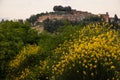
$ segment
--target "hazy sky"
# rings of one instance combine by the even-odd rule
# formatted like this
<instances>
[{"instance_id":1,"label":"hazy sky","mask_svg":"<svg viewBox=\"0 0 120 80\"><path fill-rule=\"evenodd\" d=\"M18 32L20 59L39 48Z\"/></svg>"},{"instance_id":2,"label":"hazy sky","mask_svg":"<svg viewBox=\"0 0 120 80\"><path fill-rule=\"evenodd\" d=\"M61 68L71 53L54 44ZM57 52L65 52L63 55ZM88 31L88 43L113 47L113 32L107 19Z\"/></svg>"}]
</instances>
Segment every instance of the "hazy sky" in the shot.
<instances>
[{"instance_id":1,"label":"hazy sky","mask_svg":"<svg viewBox=\"0 0 120 80\"><path fill-rule=\"evenodd\" d=\"M47 12L52 11L53 11L53 6L56 5L70 6L74 9L80 10L82 11L86 11L96 14L109 12L110 16L113 17L115 13L116 14L117 14L119 18L120 16L120 0L0 0L0 18L16 19L24 19L29 17L30 15L39 13L49 11Z\"/></svg>"}]
</instances>

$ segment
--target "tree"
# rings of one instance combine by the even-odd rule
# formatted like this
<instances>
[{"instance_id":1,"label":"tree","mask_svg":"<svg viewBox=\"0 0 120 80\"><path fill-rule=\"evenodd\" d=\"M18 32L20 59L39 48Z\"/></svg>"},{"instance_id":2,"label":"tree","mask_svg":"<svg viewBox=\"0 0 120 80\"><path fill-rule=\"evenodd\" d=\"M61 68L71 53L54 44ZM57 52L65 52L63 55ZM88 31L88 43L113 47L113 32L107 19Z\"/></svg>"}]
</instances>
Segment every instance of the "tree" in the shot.
<instances>
[{"instance_id":1,"label":"tree","mask_svg":"<svg viewBox=\"0 0 120 80\"><path fill-rule=\"evenodd\" d=\"M32 24L32 26L34 26L34 24L37 20L37 16L35 15L31 15L29 19L26 20Z\"/></svg>"},{"instance_id":2,"label":"tree","mask_svg":"<svg viewBox=\"0 0 120 80\"><path fill-rule=\"evenodd\" d=\"M23 24L24 23L23 19L20 19L17 21Z\"/></svg>"},{"instance_id":3,"label":"tree","mask_svg":"<svg viewBox=\"0 0 120 80\"><path fill-rule=\"evenodd\" d=\"M61 6L54 6L53 9L55 11L63 11L70 12L72 10L70 6L68 6L64 7L60 5Z\"/></svg>"},{"instance_id":4,"label":"tree","mask_svg":"<svg viewBox=\"0 0 120 80\"><path fill-rule=\"evenodd\" d=\"M24 24L20 22L4 21L5 22L1 22L0 25L0 80L5 80L4 77L5 79L8 75L8 64L10 60L14 59L14 58L22 48L24 45L31 44L31 45L33 44L37 44L37 40L39 39L38 32L30 28L30 25L26 23Z\"/></svg>"},{"instance_id":5,"label":"tree","mask_svg":"<svg viewBox=\"0 0 120 80\"><path fill-rule=\"evenodd\" d=\"M64 7L64 10L68 12L70 12L72 10L70 6L66 7Z\"/></svg>"},{"instance_id":6,"label":"tree","mask_svg":"<svg viewBox=\"0 0 120 80\"><path fill-rule=\"evenodd\" d=\"M118 18L116 14L114 16L114 22L117 23L118 22Z\"/></svg>"},{"instance_id":7,"label":"tree","mask_svg":"<svg viewBox=\"0 0 120 80\"><path fill-rule=\"evenodd\" d=\"M45 30L52 33L56 31L59 27L64 25L64 24L62 20L53 20L47 19L43 22L44 28Z\"/></svg>"}]
</instances>

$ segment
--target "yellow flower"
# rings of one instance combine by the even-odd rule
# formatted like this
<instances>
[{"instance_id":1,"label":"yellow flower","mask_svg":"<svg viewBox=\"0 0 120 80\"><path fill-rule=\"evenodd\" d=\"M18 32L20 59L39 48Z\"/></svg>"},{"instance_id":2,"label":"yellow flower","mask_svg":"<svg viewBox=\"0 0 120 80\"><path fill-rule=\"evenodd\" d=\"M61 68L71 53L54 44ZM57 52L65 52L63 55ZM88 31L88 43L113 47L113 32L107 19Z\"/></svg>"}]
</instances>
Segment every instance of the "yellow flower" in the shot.
<instances>
[{"instance_id":1,"label":"yellow flower","mask_svg":"<svg viewBox=\"0 0 120 80\"><path fill-rule=\"evenodd\" d=\"M45 78L48 79L48 77Z\"/></svg>"},{"instance_id":2,"label":"yellow flower","mask_svg":"<svg viewBox=\"0 0 120 80\"><path fill-rule=\"evenodd\" d=\"M78 73L79 73L78 69L77 72Z\"/></svg>"},{"instance_id":3,"label":"yellow flower","mask_svg":"<svg viewBox=\"0 0 120 80\"><path fill-rule=\"evenodd\" d=\"M95 74L99 74L100 73L96 71L97 67L99 67L98 63L99 64L100 62L101 66L108 66L108 68L113 69L114 69L117 67L112 65L116 63L113 60L119 61L120 59L120 41L120 37L117 35L119 34L118 31L114 30L112 30L104 28L105 25L108 25L105 23L101 24L100 23L96 24L91 24L87 26L80 30L76 31L76 33L74 34L70 34L71 38L69 40L65 40L65 42L59 46L60 47L55 49L55 54L60 54L60 56L55 55L57 59L58 58L60 57L58 64L56 64L57 62L56 60L55 67L56 65L57 69L54 73L58 73L62 75L64 75L63 74L62 70L67 71L66 69L73 69L73 67L78 67L82 67L82 71L85 67L86 70L83 71L83 74L86 75L88 70L96 70L89 75L91 76L95 76ZM81 71L77 68L77 72Z\"/></svg>"},{"instance_id":4,"label":"yellow flower","mask_svg":"<svg viewBox=\"0 0 120 80\"><path fill-rule=\"evenodd\" d=\"M98 66L96 65L92 66L95 68Z\"/></svg>"},{"instance_id":5,"label":"yellow flower","mask_svg":"<svg viewBox=\"0 0 120 80\"><path fill-rule=\"evenodd\" d=\"M83 71L83 74L86 75L86 71Z\"/></svg>"},{"instance_id":6,"label":"yellow flower","mask_svg":"<svg viewBox=\"0 0 120 80\"><path fill-rule=\"evenodd\" d=\"M91 76L94 76L94 73L91 73Z\"/></svg>"},{"instance_id":7,"label":"yellow flower","mask_svg":"<svg viewBox=\"0 0 120 80\"><path fill-rule=\"evenodd\" d=\"M115 69L115 66L111 66L111 69Z\"/></svg>"}]
</instances>

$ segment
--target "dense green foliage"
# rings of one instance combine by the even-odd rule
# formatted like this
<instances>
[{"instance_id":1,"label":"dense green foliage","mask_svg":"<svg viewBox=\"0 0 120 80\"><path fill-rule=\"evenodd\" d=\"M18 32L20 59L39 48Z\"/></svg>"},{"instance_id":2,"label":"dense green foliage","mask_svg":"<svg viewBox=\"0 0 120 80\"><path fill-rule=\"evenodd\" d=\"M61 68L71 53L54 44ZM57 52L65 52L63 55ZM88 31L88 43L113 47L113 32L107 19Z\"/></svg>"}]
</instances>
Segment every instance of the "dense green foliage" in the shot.
<instances>
[{"instance_id":1,"label":"dense green foliage","mask_svg":"<svg viewBox=\"0 0 120 80\"><path fill-rule=\"evenodd\" d=\"M94 22L103 22L102 19L102 17L95 16L91 16L82 20L87 23Z\"/></svg>"},{"instance_id":2,"label":"dense green foliage","mask_svg":"<svg viewBox=\"0 0 120 80\"><path fill-rule=\"evenodd\" d=\"M27 19L25 20L28 21L30 23L31 23L32 26L35 26L37 21L37 19L41 16L49 14L46 12L47 13L42 13L34 15L32 15Z\"/></svg>"},{"instance_id":3,"label":"dense green foliage","mask_svg":"<svg viewBox=\"0 0 120 80\"><path fill-rule=\"evenodd\" d=\"M39 37L37 34L38 34L37 31L31 29L29 24L25 23L26 24L23 24L19 22L6 21L1 23L0 24L0 65L1 63L0 69L1 73L0 74L1 77L6 77L8 67L7 69L7 66L8 62L14 58L14 56L16 56L18 54L22 47L26 45L27 44L37 44L38 41L37 41Z\"/></svg>"},{"instance_id":4,"label":"dense green foliage","mask_svg":"<svg viewBox=\"0 0 120 80\"><path fill-rule=\"evenodd\" d=\"M53 19L55 20L45 19L47 20L43 21L44 30L45 30L51 33L57 32L58 29L64 26L68 26L69 25L74 26L79 25L83 25L83 23L79 21L73 21L65 20L61 20Z\"/></svg>"},{"instance_id":5,"label":"dense green foliage","mask_svg":"<svg viewBox=\"0 0 120 80\"><path fill-rule=\"evenodd\" d=\"M78 80L76 79L83 80L95 80L120 79L119 75L120 73L120 60L120 55L118 54L120 51L120 42L120 31L112 27L116 27L116 25L111 25L107 23L99 23L93 22L95 23L91 25L83 26L84 24L83 23L58 20L54 20L56 21L49 21L45 23L45 25L49 26L44 29L46 30L41 33L31 28L30 24L26 23L8 21L2 22L0 24L0 76L0 80ZM102 73L101 70L105 70ZM120 27L119 23L117 26ZM99 55L95 53L100 53ZM88 52L88 57L87 55ZM98 74L95 73L97 72Z\"/></svg>"},{"instance_id":6,"label":"dense green foliage","mask_svg":"<svg viewBox=\"0 0 120 80\"><path fill-rule=\"evenodd\" d=\"M46 58L51 56L53 51L56 47L57 46L61 43L66 39L68 35L67 34L66 38L62 38L65 36L62 36L68 33L66 32L61 32L61 35L60 35L57 33L55 33L56 35L45 32L44 32L40 34L35 30L31 29L30 25L27 23L15 22L9 21L5 21L0 23L0 60L1 58L0 63L1 64L0 69L1 73L0 74L0 78L4 80L8 75L9 79L11 77L10 74L12 75L16 74L16 71L11 72L11 69L7 68L10 66L8 65L10 61L14 59L17 55L19 55L20 52L23 47L29 44L32 45L36 44L37 45L41 46L40 52L39 56L36 56L39 57L41 61L42 60L46 59ZM73 32L68 30L69 32L71 33ZM32 56L35 58L36 58L36 57ZM28 62L30 60L29 58ZM37 59L38 61L40 60L38 59ZM19 72L18 69L17 71ZM24 64L26 64L25 62ZM62 28L61 29L62 31ZM60 33L60 30L59 31Z\"/></svg>"}]
</instances>

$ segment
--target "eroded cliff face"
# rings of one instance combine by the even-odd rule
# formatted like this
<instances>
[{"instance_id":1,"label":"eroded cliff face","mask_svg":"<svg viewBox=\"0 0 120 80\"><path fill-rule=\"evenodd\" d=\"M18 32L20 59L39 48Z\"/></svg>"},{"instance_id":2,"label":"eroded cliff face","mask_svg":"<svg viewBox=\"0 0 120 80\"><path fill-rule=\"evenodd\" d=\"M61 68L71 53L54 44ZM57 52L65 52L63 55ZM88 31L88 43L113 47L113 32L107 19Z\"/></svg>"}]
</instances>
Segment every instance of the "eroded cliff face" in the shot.
<instances>
[{"instance_id":1,"label":"eroded cliff face","mask_svg":"<svg viewBox=\"0 0 120 80\"><path fill-rule=\"evenodd\" d=\"M84 19L85 18L90 17L88 16L93 16L95 15L88 12L86 12L73 10L72 9L71 13L63 14L65 13L61 14L49 14L41 16L38 18L38 22L42 22L47 19L53 20L54 19L61 20L65 20L76 21L80 21Z\"/></svg>"}]
</instances>

